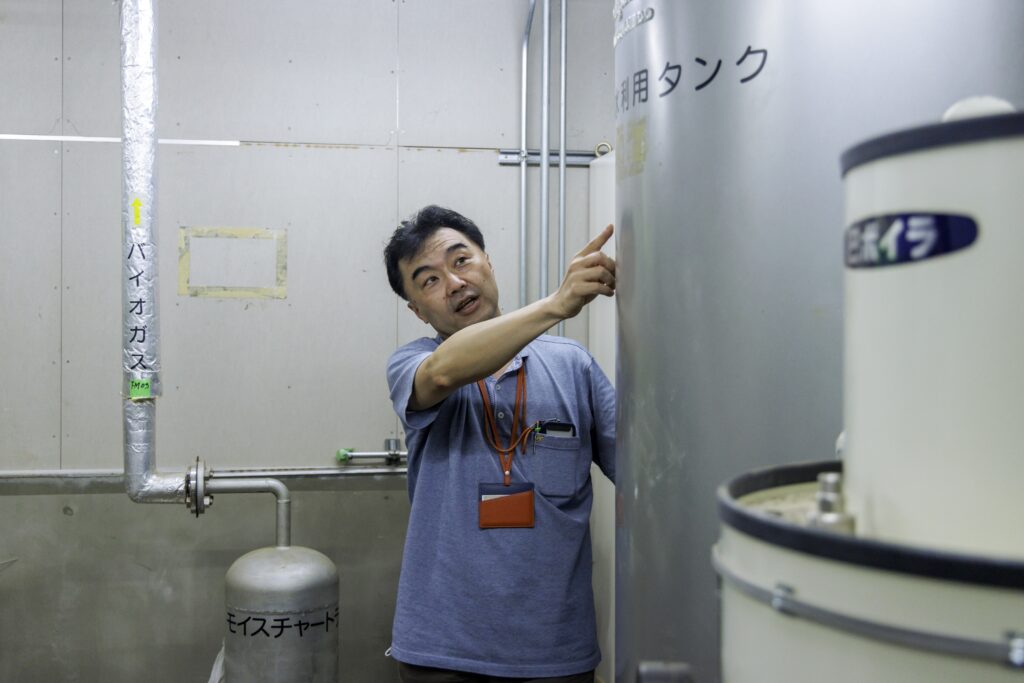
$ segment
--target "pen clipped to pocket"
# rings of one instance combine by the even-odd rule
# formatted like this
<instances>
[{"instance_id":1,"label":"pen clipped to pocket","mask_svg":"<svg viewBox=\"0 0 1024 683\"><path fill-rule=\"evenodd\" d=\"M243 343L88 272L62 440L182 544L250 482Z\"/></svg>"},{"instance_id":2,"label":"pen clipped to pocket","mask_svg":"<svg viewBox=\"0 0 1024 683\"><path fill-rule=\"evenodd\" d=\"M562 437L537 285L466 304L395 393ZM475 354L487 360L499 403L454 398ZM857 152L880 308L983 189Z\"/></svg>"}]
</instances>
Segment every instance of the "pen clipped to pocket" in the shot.
<instances>
[{"instance_id":1,"label":"pen clipped to pocket","mask_svg":"<svg viewBox=\"0 0 1024 683\"><path fill-rule=\"evenodd\" d=\"M576 436L576 427L572 423L560 421L556 419L542 421L538 424L537 433L545 437L566 438L571 438Z\"/></svg>"}]
</instances>

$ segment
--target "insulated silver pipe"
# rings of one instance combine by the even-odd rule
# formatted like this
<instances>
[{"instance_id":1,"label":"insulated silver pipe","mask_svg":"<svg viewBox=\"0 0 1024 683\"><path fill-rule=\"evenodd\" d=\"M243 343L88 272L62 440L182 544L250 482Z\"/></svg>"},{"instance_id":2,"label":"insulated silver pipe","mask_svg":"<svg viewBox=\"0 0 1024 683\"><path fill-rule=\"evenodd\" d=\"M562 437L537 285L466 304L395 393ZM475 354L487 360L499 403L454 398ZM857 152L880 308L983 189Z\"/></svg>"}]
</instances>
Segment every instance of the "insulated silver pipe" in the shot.
<instances>
[{"instance_id":1,"label":"insulated silver pipe","mask_svg":"<svg viewBox=\"0 0 1024 683\"><path fill-rule=\"evenodd\" d=\"M135 401L126 398L124 402L124 432L125 490L132 500L139 503L184 503L186 495L186 479L184 475L164 474L156 472L155 437L155 400Z\"/></svg>"},{"instance_id":2,"label":"insulated silver pipe","mask_svg":"<svg viewBox=\"0 0 1024 683\"><path fill-rule=\"evenodd\" d=\"M528 50L536 0L531 0L523 35L521 59L521 112L520 131L521 135L520 158L520 229L519 244L520 248L519 269L519 308L525 306L527 302L527 181L528 156L527 141L528 64Z\"/></svg>"},{"instance_id":3,"label":"insulated silver pipe","mask_svg":"<svg viewBox=\"0 0 1024 683\"><path fill-rule=\"evenodd\" d=\"M157 84L156 79L156 0L123 0L121 4L122 140L122 208L123 270L122 308L123 412L125 487L132 500L138 502L184 503L185 499L185 477L157 474L155 460L155 399L161 394L158 320L157 309L156 193L155 189Z\"/></svg>"},{"instance_id":4,"label":"insulated silver pipe","mask_svg":"<svg viewBox=\"0 0 1024 683\"><path fill-rule=\"evenodd\" d=\"M566 60L567 50L567 8L568 0L561 0L560 11L560 111L559 134L560 138L559 155L559 206L558 229L558 276L557 283L561 283L565 273L566 229L566 195L565 191L566 171L566 82L567 64ZM557 330L558 335L564 335L565 322L561 321L558 325Z\"/></svg>"},{"instance_id":5,"label":"insulated silver pipe","mask_svg":"<svg viewBox=\"0 0 1024 683\"><path fill-rule=\"evenodd\" d=\"M549 175L550 153L550 123L549 118L550 94L550 0L543 0L542 80L541 93L541 138L540 181L540 290L538 296L542 298L548 295L548 271L549 265L548 252L549 230Z\"/></svg>"},{"instance_id":6,"label":"insulated silver pipe","mask_svg":"<svg viewBox=\"0 0 1024 683\"><path fill-rule=\"evenodd\" d=\"M290 546L290 494L288 489L280 480L269 478L241 479L237 478L227 479L211 478L205 485L207 494L226 493L254 493L269 492L274 494L276 499L277 518L276 529L276 545L280 548Z\"/></svg>"}]
</instances>

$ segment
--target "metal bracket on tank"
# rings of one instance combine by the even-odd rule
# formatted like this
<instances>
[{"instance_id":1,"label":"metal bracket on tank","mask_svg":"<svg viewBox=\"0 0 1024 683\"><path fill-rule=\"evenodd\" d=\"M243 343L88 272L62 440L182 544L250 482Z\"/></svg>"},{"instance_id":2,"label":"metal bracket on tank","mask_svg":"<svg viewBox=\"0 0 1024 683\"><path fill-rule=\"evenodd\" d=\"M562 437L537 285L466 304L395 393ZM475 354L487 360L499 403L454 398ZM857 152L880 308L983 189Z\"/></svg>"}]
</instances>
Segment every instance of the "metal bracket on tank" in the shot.
<instances>
[{"instance_id":1,"label":"metal bracket on tank","mask_svg":"<svg viewBox=\"0 0 1024 683\"><path fill-rule=\"evenodd\" d=\"M773 609L783 614L791 615L794 613L789 609L789 605L795 592L794 588L781 583L777 583L771 594L770 604Z\"/></svg>"},{"instance_id":2,"label":"metal bracket on tank","mask_svg":"<svg viewBox=\"0 0 1024 683\"><path fill-rule=\"evenodd\" d=\"M205 511L207 507L211 506L213 501L211 496L206 493L206 482L209 477L203 461L197 456L196 464L187 471L186 478L186 506L197 517Z\"/></svg>"},{"instance_id":3,"label":"metal bracket on tank","mask_svg":"<svg viewBox=\"0 0 1024 683\"><path fill-rule=\"evenodd\" d=\"M682 662L668 661L645 661L638 664L636 683L693 683L691 668L688 664Z\"/></svg>"},{"instance_id":4,"label":"metal bracket on tank","mask_svg":"<svg viewBox=\"0 0 1024 683\"><path fill-rule=\"evenodd\" d=\"M760 586L736 574L721 561L716 546L712 554L713 566L721 579L743 594L789 617L805 619L825 627L886 643L939 654L981 660L1004 666L1008 665L1024 673L1024 634L1008 631L1004 641L987 641L899 627L855 617L808 603L796 598L797 589L778 582L774 589Z\"/></svg>"},{"instance_id":5,"label":"metal bracket on tank","mask_svg":"<svg viewBox=\"0 0 1024 683\"><path fill-rule=\"evenodd\" d=\"M1024 669L1024 634L1018 633L1014 631L1009 631L1005 634L1009 642L1009 661L1010 665L1016 668Z\"/></svg>"}]
</instances>

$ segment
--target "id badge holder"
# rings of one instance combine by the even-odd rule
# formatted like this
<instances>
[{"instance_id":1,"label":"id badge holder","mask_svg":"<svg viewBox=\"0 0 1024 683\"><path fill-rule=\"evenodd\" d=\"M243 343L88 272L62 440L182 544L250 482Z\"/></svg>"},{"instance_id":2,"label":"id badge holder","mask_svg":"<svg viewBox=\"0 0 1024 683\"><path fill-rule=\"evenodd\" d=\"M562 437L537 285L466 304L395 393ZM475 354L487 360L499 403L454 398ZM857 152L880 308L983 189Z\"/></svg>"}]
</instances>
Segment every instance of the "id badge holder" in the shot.
<instances>
[{"instance_id":1,"label":"id badge holder","mask_svg":"<svg viewBox=\"0 0 1024 683\"><path fill-rule=\"evenodd\" d=\"M527 482L514 482L507 486L502 483L479 483L479 525L481 529L502 528L532 528L534 524L534 484Z\"/></svg>"}]
</instances>

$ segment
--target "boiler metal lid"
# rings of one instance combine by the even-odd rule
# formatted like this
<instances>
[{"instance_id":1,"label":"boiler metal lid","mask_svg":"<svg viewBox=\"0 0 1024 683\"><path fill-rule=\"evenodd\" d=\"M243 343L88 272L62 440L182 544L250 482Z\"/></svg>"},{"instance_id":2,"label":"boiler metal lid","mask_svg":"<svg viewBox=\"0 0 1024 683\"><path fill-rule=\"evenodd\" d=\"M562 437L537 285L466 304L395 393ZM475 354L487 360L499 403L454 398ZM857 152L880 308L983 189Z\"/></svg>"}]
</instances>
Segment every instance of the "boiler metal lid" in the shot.
<instances>
[{"instance_id":1,"label":"boiler metal lid","mask_svg":"<svg viewBox=\"0 0 1024 683\"><path fill-rule=\"evenodd\" d=\"M870 139L847 149L841 156L841 172L844 177L853 168L878 159L938 147L1016 136L1024 136L1024 112L1017 112L937 123L895 132Z\"/></svg>"}]
</instances>

